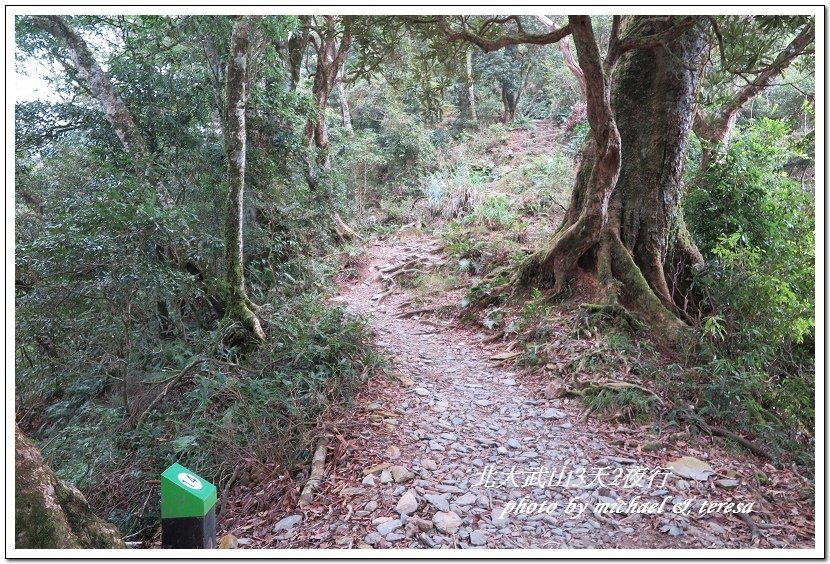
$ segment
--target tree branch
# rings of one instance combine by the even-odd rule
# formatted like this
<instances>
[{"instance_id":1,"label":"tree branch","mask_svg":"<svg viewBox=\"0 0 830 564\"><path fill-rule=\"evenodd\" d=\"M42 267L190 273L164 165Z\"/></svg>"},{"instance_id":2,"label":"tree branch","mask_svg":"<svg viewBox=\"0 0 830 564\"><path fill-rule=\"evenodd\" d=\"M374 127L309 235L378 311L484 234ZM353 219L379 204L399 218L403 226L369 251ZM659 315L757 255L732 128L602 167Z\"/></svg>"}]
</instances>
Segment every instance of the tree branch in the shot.
<instances>
[{"instance_id":1,"label":"tree branch","mask_svg":"<svg viewBox=\"0 0 830 564\"><path fill-rule=\"evenodd\" d=\"M569 35L571 31L568 25L545 34L531 34L521 31L513 35L504 35L494 38L485 38L478 34L465 30L458 31L453 29L445 17L440 17L437 22L438 28L449 41L465 41L474 44L486 52L491 52L510 45L525 44L545 45L555 43ZM495 23L495 19L490 23Z\"/></svg>"}]
</instances>

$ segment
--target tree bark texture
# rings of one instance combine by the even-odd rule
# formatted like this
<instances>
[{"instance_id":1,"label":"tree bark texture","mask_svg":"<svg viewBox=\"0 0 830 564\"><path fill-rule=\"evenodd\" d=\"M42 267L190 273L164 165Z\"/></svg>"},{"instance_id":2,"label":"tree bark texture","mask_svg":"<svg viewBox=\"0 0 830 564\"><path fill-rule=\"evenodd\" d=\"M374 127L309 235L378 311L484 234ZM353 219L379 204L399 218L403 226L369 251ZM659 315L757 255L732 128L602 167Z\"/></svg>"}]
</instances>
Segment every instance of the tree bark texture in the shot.
<instances>
[{"instance_id":1,"label":"tree bark texture","mask_svg":"<svg viewBox=\"0 0 830 564\"><path fill-rule=\"evenodd\" d=\"M465 53L466 65L465 64L466 72L466 81L468 102L469 102L470 115L472 122L478 122L477 108L476 105L475 89L472 60L472 49L467 49Z\"/></svg>"},{"instance_id":2,"label":"tree bark texture","mask_svg":"<svg viewBox=\"0 0 830 564\"><path fill-rule=\"evenodd\" d=\"M77 549L126 548L117 529L96 516L81 493L73 486L57 478L52 470L45 464L37 447L16 426L15 431L15 535L14 546L18 549Z\"/></svg>"},{"instance_id":3,"label":"tree bark texture","mask_svg":"<svg viewBox=\"0 0 830 564\"><path fill-rule=\"evenodd\" d=\"M556 295L574 280L578 268L583 268L596 278L598 299L612 303L620 303L634 310L647 322L669 328L680 328L682 323L675 313L663 270L669 238L679 213L680 192L686 145L691 125L693 99L700 72L699 60L707 39L701 28L693 26L676 27L669 18L631 18L628 23L646 37L669 36L667 44L635 49L625 58L620 58L619 43L612 43L606 62L601 61L589 16L569 16L569 24L587 87L587 114L590 130L584 146L569 209L562 224L547 248L533 256L518 278L526 283L531 279L551 285ZM619 59L620 64L612 103L611 76Z\"/></svg>"},{"instance_id":4,"label":"tree bark texture","mask_svg":"<svg viewBox=\"0 0 830 564\"><path fill-rule=\"evenodd\" d=\"M338 94L343 124L343 128L349 135L353 134L353 130L351 116L350 108L344 84L345 78L345 66L341 66L337 80Z\"/></svg>"},{"instance_id":5,"label":"tree bark texture","mask_svg":"<svg viewBox=\"0 0 830 564\"><path fill-rule=\"evenodd\" d=\"M260 340L265 340L265 335L258 319L252 310L252 305L247 296L245 285L243 256L243 211L246 157L246 133L247 65L249 38L252 25L252 16L242 16L237 19L233 27L227 73L226 86L227 113L226 120L226 147L228 162L228 189L225 234L225 249L226 281L228 288L228 295L226 316L240 322Z\"/></svg>"}]
</instances>

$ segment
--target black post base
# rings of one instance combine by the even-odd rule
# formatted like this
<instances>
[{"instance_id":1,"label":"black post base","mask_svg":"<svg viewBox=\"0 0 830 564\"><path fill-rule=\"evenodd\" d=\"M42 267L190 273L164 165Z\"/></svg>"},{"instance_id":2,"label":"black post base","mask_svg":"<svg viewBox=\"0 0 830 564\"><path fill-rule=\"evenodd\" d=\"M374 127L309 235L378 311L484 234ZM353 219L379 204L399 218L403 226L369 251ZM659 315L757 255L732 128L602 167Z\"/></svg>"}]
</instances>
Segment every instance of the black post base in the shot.
<instances>
[{"instance_id":1,"label":"black post base","mask_svg":"<svg viewBox=\"0 0 830 564\"><path fill-rule=\"evenodd\" d=\"M171 518L162 519L162 548L183 549L216 549L216 519L214 506L202 517L193 517Z\"/></svg>"}]
</instances>

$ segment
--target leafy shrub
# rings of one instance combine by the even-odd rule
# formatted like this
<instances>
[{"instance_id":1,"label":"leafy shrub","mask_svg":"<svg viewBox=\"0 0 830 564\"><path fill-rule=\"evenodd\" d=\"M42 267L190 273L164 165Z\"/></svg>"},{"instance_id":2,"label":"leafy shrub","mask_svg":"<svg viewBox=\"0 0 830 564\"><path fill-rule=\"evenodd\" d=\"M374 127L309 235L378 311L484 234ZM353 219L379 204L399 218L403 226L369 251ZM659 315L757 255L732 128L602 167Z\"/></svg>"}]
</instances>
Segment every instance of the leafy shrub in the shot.
<instances>
[{"instance_id":1,"label":"leafy shrub","mask_svg":"<svg viewBox=\"0 0 830 564\"><path fill-rule=\"evenodd\" d=\"M801 344L810 339L814 328L814 204L812 196L783 173L783 165L795 155L786 123L762 118L739 130L725 157L713 163L689 194L685 208L691 228L702 249L711 259L711 264L698 275L696 283L710 295L713 306L726 321L730 345L738 351L766 349L763 355L771 357L788 344Z\"/></svg>"},{"instance_id":2,"label":"leafy shrub","mask_svg":"<svg viewBox=\"0 0 830 564\"><path fill-rule=\"evenodd\" d=\"M793 142L786 122L764 119L752 121L737 130L727 153L697 178L684 206L688 223L708 261L694 276L693 286L702 297L706 316L702 327L711 359L699 368L701 376L683 396L697 398L699 412L757 432L778 453L787 451L803 461L809 459L814 425L814 334L815 330L814 293L814 204L812 195L786 175L784 168L792 158L802 158Z\"/></svg>"},{"instance_id":3,"label":"leafy shrub","mask_svg":"<svg viewBox=\"0 0 830 564\"><path fill-rule=\"evenodd\" d=\"M490 229L495 230L509 227L516 221L516 217L514 213L510 208L508 204L508 197L504 194L492 194L482 199L476 206L472 216L474 220L484 224Z\"/></svg>"}]
</instances>

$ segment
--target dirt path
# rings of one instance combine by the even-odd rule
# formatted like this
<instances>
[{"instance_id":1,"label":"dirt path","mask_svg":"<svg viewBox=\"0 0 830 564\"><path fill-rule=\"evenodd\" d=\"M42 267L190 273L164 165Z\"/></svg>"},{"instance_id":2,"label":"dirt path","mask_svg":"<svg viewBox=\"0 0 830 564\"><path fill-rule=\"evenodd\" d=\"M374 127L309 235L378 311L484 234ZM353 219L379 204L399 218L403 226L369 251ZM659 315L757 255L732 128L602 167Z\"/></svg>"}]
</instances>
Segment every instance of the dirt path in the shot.
<instances>
[{"instance_id":1,"label":"dirt path","mask_svg":"<svg viewBox=\"0 0 830 564\"><path fill-rule=\"evenodd\" d=\"M695 481L658 471L679 456L665 452L650 453L622 448L627 428L601 428L592 420L578 421L579 403L545 399L532 379L525 380L503 363L489 359L502 349L481 345L481 334L461 329L439 319L398 318L407 295L394 292L377 305L377 297L384 291L377 269L402 262L413 253L437 254L429 239L414 239L393 245L381 243L370 247L360 279L343 286L341 300L351 312L370 315L378 346L394 360L396 377L375 377L358 396L351 416L332 423L333 437L325 479L311 506L277 523L271 548L650 548L756 548L748 526L737 517L719 512L698 514L700 500L744 502L754 499L741 479L714 484L714 479ZM812 541L781 528L759 546L812 546ZM629 512L593 512L597 503L619 503L628 503ZM673 505L694 498L688 515L672 513ZM531 514L503 511L524 501ZM662 512L647 514L634 511L660 508Z\"/></svg>"}]
</instances>

